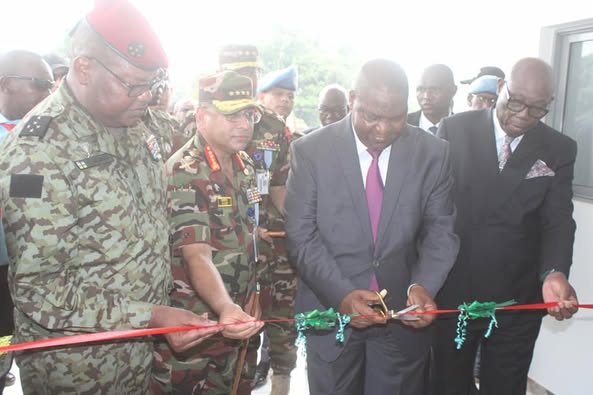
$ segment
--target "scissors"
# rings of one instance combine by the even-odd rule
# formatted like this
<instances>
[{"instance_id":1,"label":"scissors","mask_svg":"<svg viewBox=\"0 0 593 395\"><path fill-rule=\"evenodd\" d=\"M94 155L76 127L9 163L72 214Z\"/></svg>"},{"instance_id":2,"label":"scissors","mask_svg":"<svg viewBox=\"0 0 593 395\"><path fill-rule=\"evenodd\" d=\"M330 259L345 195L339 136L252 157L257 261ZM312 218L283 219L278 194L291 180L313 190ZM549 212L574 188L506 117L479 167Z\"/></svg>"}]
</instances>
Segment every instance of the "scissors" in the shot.
<instances>
[{"instance_id":1,"label":"scissors","mask_svg":"<svg viewBox=\"0 0 593 395\"><path fill-rule=\"evenodd\" d=\"M384 317L388 319L398 319L404 321L415 321L420 319L417 315L405 314L414 310L420 306L416 304L411 305L403 309L398 311L390 310L385 303L384 299L387 294L387 290L383 289L383 290L379 292L375 292L378 298L378 302L369 302L368 304L371 308Z\"/></svg>"}]
</instances>

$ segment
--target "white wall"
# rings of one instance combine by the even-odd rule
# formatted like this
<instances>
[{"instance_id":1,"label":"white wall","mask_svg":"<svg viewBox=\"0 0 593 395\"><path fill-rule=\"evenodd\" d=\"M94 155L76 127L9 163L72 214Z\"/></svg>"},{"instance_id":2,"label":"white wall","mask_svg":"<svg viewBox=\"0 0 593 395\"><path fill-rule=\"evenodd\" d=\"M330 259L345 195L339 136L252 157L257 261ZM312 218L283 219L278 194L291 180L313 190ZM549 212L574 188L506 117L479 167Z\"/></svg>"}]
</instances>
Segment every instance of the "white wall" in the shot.
<instances>
[{"instance_id":1,"label":"white wall","mask_svg":"<svg viewBox=\"0 0 593 395\"><path fill-rule=\"evenodd\" d=\"M575 317L567 321L559 322L549 316L545 318L536 346L534 358L531 366L530 377L557 395L588 395L593 394L593 372L591 365L593 358L593 310L580 310ZM574 217L577 223L577 229L570 281L577 291L578 298L581 303L593 303L593 202L575 200L575 208Z\"/></svg>"}]
</instances>

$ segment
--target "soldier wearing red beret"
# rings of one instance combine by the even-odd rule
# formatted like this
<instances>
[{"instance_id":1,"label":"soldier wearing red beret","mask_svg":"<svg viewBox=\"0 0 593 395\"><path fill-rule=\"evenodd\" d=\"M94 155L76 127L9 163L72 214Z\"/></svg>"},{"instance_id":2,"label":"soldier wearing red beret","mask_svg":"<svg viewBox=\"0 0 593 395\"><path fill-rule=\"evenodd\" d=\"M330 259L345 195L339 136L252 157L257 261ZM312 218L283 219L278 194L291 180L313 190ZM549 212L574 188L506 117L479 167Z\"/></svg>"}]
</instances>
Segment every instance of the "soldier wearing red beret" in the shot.
<instances>
[{"instance_id":1,"label":"soldier wearing red beret","mask_svg":"<svg viewBox=\"0 0 593 395\"><path fill-rule=\"evenodd\" d=\"M172 283L168 237L166 176L163 147L170 146L170 131L157 126L148 107L152 97L151 90L161 79L168 60L157 37L143 16L126 0L103 0L79 23L72 35L72 61L65 81L56 92L27 115L2 144L0 159L0 193L9 259L9 284L15 307L15 342L23 342L83 333L166 326L211 325L215 322L186 310L168 307ZM24 393L133 394L150 394L153 344L151 337L138 339L96 343L16 354ZM210 327L166 335L167 341L176 352L190 348L222 329Z\"/></svg>"}]
</instances>

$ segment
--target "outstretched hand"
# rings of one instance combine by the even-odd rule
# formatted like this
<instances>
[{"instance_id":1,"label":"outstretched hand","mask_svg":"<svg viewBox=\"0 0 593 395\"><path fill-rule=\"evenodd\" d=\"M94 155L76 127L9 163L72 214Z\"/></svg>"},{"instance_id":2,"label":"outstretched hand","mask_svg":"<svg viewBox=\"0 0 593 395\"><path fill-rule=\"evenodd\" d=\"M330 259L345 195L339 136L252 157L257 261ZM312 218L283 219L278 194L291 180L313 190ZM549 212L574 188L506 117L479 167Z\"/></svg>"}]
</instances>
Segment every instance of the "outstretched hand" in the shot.
<instances>
[{"instance_id":1,"label":"outstretched hand","mask_svg":"<svg viewBox=\"0 0 593 395\"><path fill-rule=\"evenodd\" d=\"M256 313L256 317L253 317L246 313L236 304L229 303L223 307L220 313L220 323L222 324L241 323L239 324L225 326L222 332L223 336L233 339L246 339L251 337L257 333L262 327L264 323L260 321L256 321L260 314Z\"/></svg>"},{"instance_id":2,"label":"outstretched hand","mask_svg":"<svg viewBox=\"0 0 593 395\"><path fill-rule=\"evenodd\" d=\"M577 311L578 300L574 288L571 286L563 272L552 272L545 277L542 287L542 295L545 303L558 302L557 306L548 309L548 313L553 316L559 321L571 318Z\"/></svg>"},{"instance_id":3,"label":"outstretched hand","mask_svg":"<svg viewBox=\"0 0 593 395\"><path fill-rule=\"evenodd\" d=\"M182 352L195 346L216 333L222 331L221 327L216 326L217 323L208 319L207 313L203 314L199 316L190 311L166 306L157 305L153 307L149 326L153 328L187 326L207 326L204 328L196 329L180 332L176 332L164 334L167 341L173 350L177 352Z\"/></svg>"}]
</instances>

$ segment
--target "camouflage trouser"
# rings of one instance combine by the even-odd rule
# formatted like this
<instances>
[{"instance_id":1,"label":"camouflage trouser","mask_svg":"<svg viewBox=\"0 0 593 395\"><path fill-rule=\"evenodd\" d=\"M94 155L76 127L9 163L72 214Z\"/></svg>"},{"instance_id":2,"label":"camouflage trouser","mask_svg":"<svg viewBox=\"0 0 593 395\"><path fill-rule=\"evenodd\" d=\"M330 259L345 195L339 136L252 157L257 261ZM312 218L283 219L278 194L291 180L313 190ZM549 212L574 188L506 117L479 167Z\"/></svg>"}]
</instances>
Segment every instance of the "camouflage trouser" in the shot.
<instances>
[{"instance_id":1,"label":"camouflage trouser","mask_svg":"<svg viewBox=\"0 0 593 395\"><path fill-rule=\"evenodd\" d=\"M265 242L259 243L259 261L257 265L257 275L261 287L260 302L262 309L262 320L268 320L292 318L294 314L294 306L297 278L296 272L288 260L284 238L274 238L274 249ZM270 345L269 354L273 371L277 374L288 374L296 367L297 351L295 344L296 336L296 330L293 322L280 322L278 323L267 323L264 328L269 340Z\"/></svg>"},{"instance_id":2,"label":"camouflage trouser","mask_svg":"<svg viewBox=\"0 0 593 395\"><path fill-rule=\"evenodd\" d=\"M30 351L18 352L15 357L19 370L22 387L24 395L82 394L97 395L110 394L117 395L121 394L140 395L150 394L150 378L152 358L152 343L143 337L135 340L125 340L118 342L103 344L85 344L41 351Z\"/></svg>"},{"instance_id":3,"label":"camouflage trouser","mask_svg":"<svg viewBox=\"0 0 593 395\"><path fill-rule=\"evenodd\" d=\"M162 394L197 395L201 394L216 395L229 395L232 389L236 368L243 342L216 336L183 353L174 353L164 341L155 344L153 367L153 390L155 394ZM255 335L250 341L242 372L237 394L242 395L247 395L251 393L257 359L257 349L259 345L259 336Z\"/></svg>"}]
</instances>

